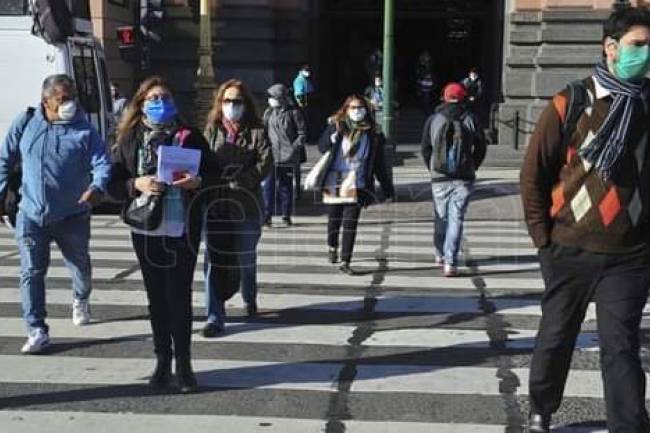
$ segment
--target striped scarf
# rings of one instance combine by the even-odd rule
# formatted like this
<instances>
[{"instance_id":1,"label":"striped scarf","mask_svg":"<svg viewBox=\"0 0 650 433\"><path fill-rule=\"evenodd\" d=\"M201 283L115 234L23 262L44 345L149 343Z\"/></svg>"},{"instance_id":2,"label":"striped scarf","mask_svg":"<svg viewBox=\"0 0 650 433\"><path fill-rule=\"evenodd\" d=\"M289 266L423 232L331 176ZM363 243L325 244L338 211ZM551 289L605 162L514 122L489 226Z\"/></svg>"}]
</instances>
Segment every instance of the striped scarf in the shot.
<instances>
[{"instance_id":1,"label":"striped scarf","mask_svg":"<svg viewBox=\"0 0 650 433\"><path fill-rule=\"evenodd\" d=\"M240 124L233 122L229 120L224 117L222 123L226 131L226 142L232 144L236 143L238 137L240 132Z\"/></svg>"},{"instance_id":2,"label":"striped scarf","mask_svg":"<svg viewBox=\"0 0 650 433\"><path fill-rule=\"evenodd\" d=\"M609 179L618 160L624 152L636 100L642 98L644 94L644 85L620 80L609 71L605 61L596 65L594 76L599 84L613 95L613 100L608 113L603 123L592 142L578 151L581 158L593 164L603 179Z\"/></svg>"},{"instance_id":3,"label":"striped scarf","mask_svg":"<svg viewBox=\"0 0 650 433\"><path fill-rule=\"evenodd\" d=\"M371 127L370 123L366 120L358 122L353 122L347 115L345 120L338 123L337 128L338 131L350 141L350 148L344 151L344 157L354 157L358 150L360 141L363 135L370 131Z\"/></svg>"}]
</instances>

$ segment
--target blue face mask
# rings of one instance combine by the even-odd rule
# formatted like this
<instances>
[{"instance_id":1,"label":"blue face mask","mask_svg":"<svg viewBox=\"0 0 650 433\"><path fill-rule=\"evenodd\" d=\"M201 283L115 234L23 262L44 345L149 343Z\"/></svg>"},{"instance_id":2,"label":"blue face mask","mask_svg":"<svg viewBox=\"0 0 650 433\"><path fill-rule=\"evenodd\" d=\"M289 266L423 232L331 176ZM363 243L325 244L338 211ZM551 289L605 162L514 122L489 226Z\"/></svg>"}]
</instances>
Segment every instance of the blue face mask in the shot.
<instances>
[{"instance_id":1,"label":"blue face mask","mask_svg":"<svg viewBox=\"0 0 650 433\"><path fill-rule=\"evenodd\" d=\"M143 108L143 112L149 121L155 124L164 124L169 122L174 119L178 112L174 102L167 100L159 100L145 101Z\"/></svg>"}]
</instances>

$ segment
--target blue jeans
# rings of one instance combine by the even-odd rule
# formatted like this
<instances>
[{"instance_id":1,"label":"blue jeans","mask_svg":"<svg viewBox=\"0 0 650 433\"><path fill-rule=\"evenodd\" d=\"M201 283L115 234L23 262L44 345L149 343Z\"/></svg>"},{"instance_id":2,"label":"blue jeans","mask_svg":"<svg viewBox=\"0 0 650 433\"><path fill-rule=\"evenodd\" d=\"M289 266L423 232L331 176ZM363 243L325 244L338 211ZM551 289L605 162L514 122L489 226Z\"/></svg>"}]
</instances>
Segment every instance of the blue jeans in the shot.
<instances>
[{"instance_id":1,"label":"blue jeans","mask_svg":"<svg viewBox=\"0 0 650 433\"><path fill-rule=\"evenodd\" d=\"M45 302L45 278L50 262L50 245L53 240L61 251L66 266L71 274L74 299L85 301L89 298L91 290L91 265L89 253L90 227L90 213L73 216L42 227L22 213L18 211L15 235L20 255L21 264L20 281L21 299L24 319L29 331L42 327L47 333L49 329L45 322L46 313Z\"/></svg>"},{"instance_id":2,"label":"blue jeans","mask_svg":"<svg viewBox=\"0 0 650 433\"><path fill-rule=\"evenodd\" d=\"M450 180L446 181L432 182L434 229L434 250L436 255L444 258L445 263L453 266L457 266L457 258L462 238L463 226L464 218L470 195L473 189L473 181L457 180Z\"/></svg>"},{"instance_id":3,"label":"blue jeans","mask_svg":"<svg viewBox=\"0 0 650 433\"><path fill-rule=\"evenodd\" d=\"M240 272L242 298L246 304L256 304L257 282L256 276L257 260L257 247L261 234L261 228L259 219L253 218L242 221L221 221L207 225L209 232L217 234L222 231L234 234L233 243L233 252L237 257L237 261ZM207 315L207 322L212 323L223 329L225 325L225 319L226 315L224 301L218 297L219 289L217 285L217 267L212 265L208 255L208 249L206 249L204 269L205 279L205 288Z\"/></svg>"},{"instance_id":4,"label":"blue jeans","mask_svg":"<svg viewBox=\"0 0 650 433\"><path fill-rule=\"evenodd\" d=\"M268 176L262 183L265 209L265 221L270 219L276 212L278 204L282 213L283 217L288 218L292 215L294 181L294 173L295 167L291 166L274 166L271 170Z\"/></svg>"}]
</instances>

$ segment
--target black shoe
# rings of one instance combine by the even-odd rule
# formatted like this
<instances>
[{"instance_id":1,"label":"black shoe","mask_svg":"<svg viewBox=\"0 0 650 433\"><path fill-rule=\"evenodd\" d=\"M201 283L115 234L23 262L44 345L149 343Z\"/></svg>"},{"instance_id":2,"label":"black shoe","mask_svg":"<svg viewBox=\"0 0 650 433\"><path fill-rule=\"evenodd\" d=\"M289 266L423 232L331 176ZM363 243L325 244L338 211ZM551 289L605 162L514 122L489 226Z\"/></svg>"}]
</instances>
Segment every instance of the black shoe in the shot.
<instances>
[{"instance_id":1,"label":"black shoe","mask_svg":"<svg viewBox=\"0 0 650 433\"><path fill-rule=\"evenodd\" d=\"M338 261L338 255L337 248L334 248L330 247L328 252L329 262L333 264L337 263Z\"/></svg>"},{"instance_id":2,"label":"black shoe","mask_svg":"<svg viewBox=\"0 0 650 433\"><path fill-rule=\"evenodd\" d=\"M548 416L537 414L530 414L529 419L527 433L550 433L550 416Z\"/></svg>"},{"instance_id":3,"label":"black shoe","mask_svg":"<svg viewBox=\"0 0 650 433\"><path fill-rule=\"evenodd\" d=\"M354 275L354 271L352 270L350 266L350 262L346 261L343 261L339 268L340 272L341 272L347 275Z\"/></svg>"},{"instance_id":4,"label":"black shoe","mask_svg":"<svg viewBox=\"0 0 650 433\"><path fill-rule=\"evenodd\" d=\"M195 392L197 389L197 382L192 369L191 364L189 357L176 358L176 374L178 385L180 392L186 394Z\"/></svg>"},{"instance_id":5,"label":"black shoe","mask_svg":"<svg viewBox=\"0 0 650 433\"><path fill-rule=\"evenodd\" d=\"M293 225L292 221L290 217L283 217L282 219L284 223L288 226L292 226Z\"/></svg>"},{"instance_id":6,"label":"black shoe","mask_svg":"<svg viewBox=\"0 0 650 433\"><path fill-rule=\"evenodd\" d=\"M203 328L201 332L203 337L208 338L213 338L217 336L225 330L217 325L218 324L208 322Z\"/></svg>"},{"instance_id":7,"label":"black shoe","mask_svg":"<svg viewBox=\"0 0 650 433\"><path fill-rule=\"evenodd\" d=\"M163 389L168 387L170 383L171 379L171 358L167 356L158 356L156 366L149 380L149 385L156 389Z\"/></svg>"},{"instance_id":8,"label":"black shoe","mask_svg":"<svg viewBox=\"0 0 650 433\"><path fill-rule=\"evenodd\" d=\"M246 304L246 313L248 318L251 318L256 316L258 311L258 308L256 303Z\"/></svg>"},{"instance_id":9,"label":"black shoe","mask_svg":"<svg viewBox=\"0 0 650 433\"><path fill-rule=\"evenodd\" d=\"M271 228L272 226L272 219L270 218L264 220L263 225L268 228Z\"/></svg>"}]
</instances>

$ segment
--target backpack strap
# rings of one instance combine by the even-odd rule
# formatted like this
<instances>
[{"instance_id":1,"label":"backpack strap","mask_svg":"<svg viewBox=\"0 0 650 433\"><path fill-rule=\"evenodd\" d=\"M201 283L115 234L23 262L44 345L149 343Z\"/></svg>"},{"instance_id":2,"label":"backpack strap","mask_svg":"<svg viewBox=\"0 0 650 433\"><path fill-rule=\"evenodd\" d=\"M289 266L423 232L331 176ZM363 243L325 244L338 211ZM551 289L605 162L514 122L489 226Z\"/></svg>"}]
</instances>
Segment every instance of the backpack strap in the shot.
<instances>
[{"instance_id":1,"label":"backpack strap","mask_svg":"<svg viewBox=\"0 0 650 433\"><path fill-rule=\"evenodd\" d=\"M563 144L567 144L576 128L578 121L585 110L590 105L590 101L587 86L584 80L578 80L572 82L567 85L566 91L568 95L566 97L560 93L553 98L553 103L560 118L562 125Z\"/></svg>"},{"instance_id":2,"label":"backpack strap","mask_svg":"<svg viewBox=\"0 0 650 433\"><path fill-rule=\"evenodd\" d=\"M18 145L22 139L22 137L28 125L34 116L35 110L35 108L30 106L26 110L24 114L24 116L20 125L17 131Z\"/></svg>"},{"instance_id":3,"label":"backpack strap","mask_svg":"<svg viewBox=\"0 0 650 433\"><path fill-rule=\"evenodd\" d=\"M27 108L25 112L25 116L21 125L19 129L20 138L21 138L29 123L34 116L35 110L35 108L31 106Z\"/></svg>"}]
</instances>

